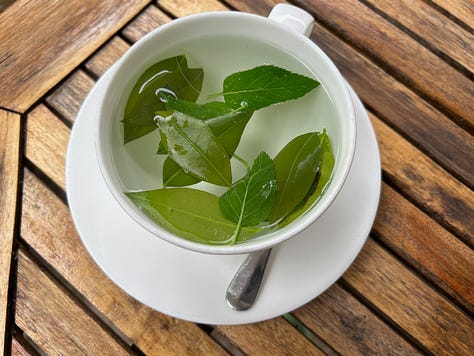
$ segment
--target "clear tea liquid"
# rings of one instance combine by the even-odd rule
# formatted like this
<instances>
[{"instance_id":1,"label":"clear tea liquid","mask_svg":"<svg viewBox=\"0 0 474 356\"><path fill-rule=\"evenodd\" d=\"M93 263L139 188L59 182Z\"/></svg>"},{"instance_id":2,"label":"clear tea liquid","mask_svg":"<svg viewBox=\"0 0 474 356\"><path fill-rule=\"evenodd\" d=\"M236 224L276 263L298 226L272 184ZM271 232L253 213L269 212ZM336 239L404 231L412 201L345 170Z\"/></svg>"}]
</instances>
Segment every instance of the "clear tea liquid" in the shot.
<instances>
[{"instance_id":1,"label":"clear tea liquid","mask_svg":"<svg viewBox=\"0 0 474 356\"><path fill-rule=\"evenodd\" d=\"M225 77L236 72L250 69L260 65L269 64L278 66L297 73L318 79L303 63L290 54L269 44L245 37L233 36L211 35L177 43L160 52L156 62L174 56L184 54L187 58L189 67L202 67L204 71L203 88L197 103L208 103L207 95L221 92ZM251 163L261 151L266 151L272 159L294 137L312 131L321 131L325 128L331 138L331 121L336 115L335 108L322 83L319 87L301 98L262 109L255 112L246 127L236 153ZM124 145L121 117L117 117L114 123L113 154L118 174L125 190L147 190L162 188L162 167L165 156L156 154L160 140L158 130ZM192 187L220 195L226 188L202 182ZM233 182L237 180L245 174L245 167L233 158L232 163ZM223 97L211 100L223 101Z\"/></svg>"}]
</instances>

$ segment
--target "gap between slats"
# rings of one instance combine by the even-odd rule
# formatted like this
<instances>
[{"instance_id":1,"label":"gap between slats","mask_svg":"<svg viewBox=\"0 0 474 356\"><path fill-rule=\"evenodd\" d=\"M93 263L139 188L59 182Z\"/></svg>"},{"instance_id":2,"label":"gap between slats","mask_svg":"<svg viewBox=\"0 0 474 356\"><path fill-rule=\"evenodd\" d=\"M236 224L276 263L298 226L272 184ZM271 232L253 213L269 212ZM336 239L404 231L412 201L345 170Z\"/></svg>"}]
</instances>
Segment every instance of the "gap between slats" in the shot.
<instances>
[{"instance_id":1,"label":"gap between slats","mask_svg":"<svg viewBox=\"0 0 474 356\"><path fill-rule=\"evenodd\" d=\"M102 347L107 344L127 352L129 354L138 355L143 354L135 349L132 344L125 341L122 334L117 333L88 309L84 301L71 291L70 286L66 285L53 269L49 268L45 262L25 241L21 239L19 251L19 275L22 275L23 280L18 281L19 285L17 300L17 304L22 303L23 308L17 306L17 326L21 329L21 325L28 321L30 316L34 316L34 310L38 308L44 312L51 312L45 315L46 319L51 316L53 321L57 316L58 312L53 309L56 303L61 299L70 305L74 310L71 315L65 315L65 319L68 320L67 325L75 318L80 318L82 327L89 327L107 338L103 346L99 339L97 346ZM50 290L53 294L51 299L52 303L47 302L44 307L38 306L34 301L36 297L32 294L32 290L28 290L25 286L25 276L34 280L38 280L42 286L38 292L43 294ZM39 274L36 279L34 275L25 275L25 270L36 270ZM93 336L89 333L88 337L84 341L88 344L93 340ZM72 344L74 344L74 337L80 337L80 334L72 336ZM43 331L38 330L32 329L35 333ZM52 288L45 288L49 283ZM27 306L27 305L31 305L31 311ZM74 333L72 330L64 330L65 332L70 331ZM59 325L59 329L63 327L63 325ZM58 325L52 328L57 329ZM63 315L63 311L59 314ZM66 339L70 337L66 335Z\"/></svg>"},{"instance_id":2,"label":"gap between slats","mask_svg":"<svg viewBox=\"0 0 474 356\"><path fill-rule=\"evenodd\" d=\"M378 7L376 2L372 0L375 3L372 3L368 0L358 0L367 7L374 12L415 40L434 54L443 60L451 66L456 69L462 74L471 80L474 80L474 73L453 56L451 56L443 51L440 47L426 39L420 33L420 35L410 28L403 24L398 20L392 16L388 14L382 9ZM448 22L450 21L447 17L445 20ZM458 30L464 31L463 27Z\"/></svg>"},{"instance_id":3,"label":"gap between slats","mask_svg":"<svg viewBox=\"0 0 474 356\"><path fill-rule=\"evenodd\" d=\"M451 20L456 23L470 33L474 33L474 29L473 29L472 25L474 25L474 21L472 16L472 12L465 16L460 12L456 14L450 12L446 6L444 8L440 2L441 1L431 0L422 0ZM466 19L471 21L471 25L467 23ZM453 0L446 0L448 3Z\"/></svg>"},{"instance_id":4,"label":"gap between slats","mask_svg":"<svg viewBox=\"0 0 474 356\"><path fill-rule=\"evenodd\" d=\"M332 23L326 18L321 16L317 11L310 9L306 0L291 0L292 3L310 12L321 25L357 51L369 58L386 72L412 90L419 96L452 120L458 125L472 134L474 131L474 123L464 118L462 114L458 112L453 108L448 107L423 89L421 84L418 84L416 79L410 78L395 66L387 61L379 55L375 54L363 44L359 43L348 34L336 23ZM398 30L402 31L398 27L394 26ZM385 19L390 25L393 25ZM469 79L464 76L462 78ZM366 6L361 2L364 7ZM436 56L432 53L435 57L440 58Z\"/></svg>"}]
</instances>

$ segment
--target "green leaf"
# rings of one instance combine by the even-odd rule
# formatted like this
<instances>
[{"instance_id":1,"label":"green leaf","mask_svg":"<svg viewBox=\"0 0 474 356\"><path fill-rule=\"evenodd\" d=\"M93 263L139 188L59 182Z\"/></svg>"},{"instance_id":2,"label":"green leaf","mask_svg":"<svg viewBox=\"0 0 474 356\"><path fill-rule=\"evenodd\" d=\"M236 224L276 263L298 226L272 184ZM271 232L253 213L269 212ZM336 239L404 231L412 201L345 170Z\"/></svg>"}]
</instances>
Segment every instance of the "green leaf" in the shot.
<instances>
[{"instance_id":1,"label":"green leaf","mask_svg":"<svg viewBox=\"0 0 474 356\"><path fill-rule=\"evenodd\" d=\"M205 120L227 114L233 111L226 103L222 102L211 102L203 104L198 104L194 102L177 98L173 96L168 93L162 93L161 97L164 101L168 110L177 111L196 118L201 120Z\"/></svg>"},{"instance_id":2,"label":"green leaf","mask_svg":"<svg viewBox=\"0 0 474 356\"><path fill-rule=\"evenodd\" d=\"M274 161L265 152L261 152L257 157L247 175L237 182L225 193L219 199L220 206L225 216L230 220L243 226L256 225L266 220L271 210L275 194L277 190Z\"/></svg>"},{"instance_id":3,"label":"green leaf","mask_svg":"<svg viewBox=\"0 0 474 356\"><path fill-rule=\"evenodd\" d=\"M200 179L217 185L230 186L232 182L230 159L224 148L217 140L208 126L202 121L178 112L174 112L172 116L164 117L156 116L156 121L160 129L161 138L166 149L169 155L185 172L189 172Z\"/></svg>"},{"instance_id":4,"label":"green leaf","mask_svg":"<svg viewBox=\"0 0 474 356\"><path fill-rule=\"evenodd\" d=\"M230 108L224 102L212 102L202 105L178 99L168 95L163 96L167 102L167 107L198 119L204 120L209 127L216 138L223 146L230 157L233 155L239 143L244 130L253 113L253 112L234 110ZM164 183L167 186L182 186L197 183L196 178L190 174L185 173L183 169L178 165L174 165L169 162L170 158L166 158L163 169ZM162 152L166 152L163 148ZM191 176L186 178L186 175Z\"/></svg>"},{"instance_id":5,"label":"green leaf","mask_svg":"<svg viewBox=\"0 0 474 356\"><path fill-rule=\"evenodd\" d=\"M175 188L171 189L162 189L147 191L125 193L136 205L157 223L171 232L183 238L193 241L208 244L225 244L234 231L237 225L226 219L220 210L218 197L207 192L188 188ZM259 228L251 227L244 227L241 231L241 237L247 239L259 231Z\"/></svg>"},{"instance_id":6,"label":"green leaf","mask_svg":"<svg viewBox=\"0 0 474 356\"><path fill-rule=\"evenodd\" d=\"M253 113L252 111L245 111L241 112L235 112L212 118L205 121L213 133L226 150L230 157L233 155L240 142L243 132Z\"/></svg>"},{"instance_id":7,"label":"green leaf","mask_svg":"<svg viewBox=\"0 0 474 356\"><path fill-rule=\"evenodd\" d=\"M202 88L203 72L202 68L188 68L186 57L183 55L166 59L155 64L148 68L139 78L135 84L130 94L125 108L123 120L124 126L124 142L126 143L138 138L156 129L156 125L153 119L155 111L166 110L165 103L160 100L159 93L164 91L173 93L179 98L191 101L195 101L198 97Z\"/></svg>"},{"instance_id":8,"label":"green leaf","mask_svg":"<svg viewBox=\"0 0 474 356\"><path fill-rule=\"evenodd\" d=\"M163 187L169 187L171 186L176 187L187 186L195 184L200 182L202 180L190 174L185 172L172 158L168 156L165 160L163 164Z\"/></svg>"},{"instance_id":9,"label":"green leaf","mask_svg":"<svg viewBox=\"0 0 474 356\"><path fill-rule=\"evenodd\" d=\"M305 197L312 185L321 163L321 141L318 132L311 132L299 136L290 141L278 154L274 159L275 165L277 183L279 188L275 198L275 202L272 210L269 216L269 221L272 223L289 214Z\"/></svg>"},{"instance_id":10,"label":"green leaf","mask_svg":"<svg viewBox=\"0 0 474 356\"><path fill-rule=\"evenodd\" d=\"M227 153L232 156L240 141L244 129L254 111L245 110L241 108L237 109L230 108L226 103L220 102L210 102L203 105L176 98L165 93L161 96L165 99L168 110L173 110L193 117L197 119L204 120L218 139L226 149Z\"/></svg>"},{"instance_id":11,"label":"green leaf","mask_svg":"<svg viewBox=\"0 0 474 356\"><path fill-rule=\"evenodd\" d=\"M165 148L162 141L160 141L158 147L156 154L161 155L167 155L168 153Z\"/></svg>"},{"instance_id":12,"label":"green leaf","mask_svg":"<svg viewBox=\"0 0 474 356\"><path fill-rule=\"evenodd\" d=\"M283 220L279 225L280 228L287 225L296 219L304 213L319 200L324 193L331 179L335 161L332 150L329 136L328 136L325 131L320 135L322 158L320 168L315 180L315 184L312 185L312 189L308 192L307 197L296 207L294 211Z\"/></svg>"},{"instance_id":13,"label":"green leaf","mask_svg":"<svg viewBox=\"0 0 474 356\"><path fill-rule=\"evenodd\" d=\"M311 78L271 65L262 65L252 69L232 74L225 78L222 93L211 95L207 98L217 97L223 95L227 104L233 108L237 108L245 106L247 110L257 110L278 103L298 98L303 96L310 91L319 86L319 82Z\"/></svg>"}]
</instances>

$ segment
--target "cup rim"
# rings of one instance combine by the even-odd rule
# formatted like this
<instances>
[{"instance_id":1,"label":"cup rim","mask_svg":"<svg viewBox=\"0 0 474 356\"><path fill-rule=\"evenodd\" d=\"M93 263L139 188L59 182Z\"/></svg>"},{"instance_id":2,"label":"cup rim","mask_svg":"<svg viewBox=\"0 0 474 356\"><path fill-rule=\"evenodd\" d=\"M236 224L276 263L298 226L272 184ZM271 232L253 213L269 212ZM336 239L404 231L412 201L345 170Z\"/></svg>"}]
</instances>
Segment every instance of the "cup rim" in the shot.
<instances>
[{"instance_id":1,"label":"cup rim","mask_svg":"<svg viewBox=\"0 0 474 356\"><path fill-rule=\"evenodd\" d=\"M171 21L150 32L134 44L114 66L114 70L105 92L100 108L99 120L95 121L94 137L96 156L102 177L115 200L123 210L139 224L154 235L170 243L189 250L208 254L227 255L248 253L273 247L300 233L319 218L324 213L334 200L340 191L347 177L354 157L356 136L355 113L354 106L345 80L335 65L323 51L306 36L290 30L283 25L268 18L253 14L238 12L223 12L209 12L191 15ZM104 103L110 94L110 88L119 82L121 73L127 72L127 64L137 56L137 50L149 44L154 38L172 27L184 25L196 21L211 20L216 18L237 19L245 19L260 22L263 26L267 26L284 31L301 40L314 51L330 70L340 85L338 93L342 98L349 116L347 120L347 129L349 140L345 145L344 160L340 174L332 178L326 191L320 200L296 220L285 227L269 233L260 238L250 239L242 243L231 245L208 245L191 241L174 234L152 221L131 202L123 193L118 178L107 168L111 165L106 163L112 160L111 153L106 146L107 140L104 140L109 130L104 119L111 109Z\"/></svg>"}]
</instances>

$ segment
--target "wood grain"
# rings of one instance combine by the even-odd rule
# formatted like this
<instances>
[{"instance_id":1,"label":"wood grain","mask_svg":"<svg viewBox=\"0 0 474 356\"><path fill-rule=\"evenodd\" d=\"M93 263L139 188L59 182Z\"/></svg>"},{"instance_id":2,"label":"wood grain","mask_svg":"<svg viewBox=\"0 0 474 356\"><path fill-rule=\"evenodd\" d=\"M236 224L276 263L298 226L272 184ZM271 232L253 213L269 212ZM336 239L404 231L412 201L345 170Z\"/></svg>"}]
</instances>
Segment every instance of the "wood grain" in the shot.
<instances>
[{"instance_id":1,"label":"wood grain","mask_svg":"<svg viewBox=\"0 0 474 356\"><path fill-rule=\"evenodd\" d=\"M461 177L470 187L474 187L474 138L469 133L462 129L407 87L389 75L381 68L340 40L321 26L316 25L311 37L335 62L341 72L353 87L364 103L398 131L449 170Z\"/></svg>"},{"instance_id":2,"label":"wood grain","mask_svg":"<svg viewBox=\"0 0 474 356\"><path fill-rule=\"evenodd\" d=\"M27 356L31 355L21 344L16 338L13 338L11 348L11 355L14 356Z\"/></svg>"},{"instance_id":3,"label":"wood grain","mask_svg":"<svg viewBox=\"0 0 474 356\"><path fill-rule=\"evenodd\" d=\"M85 63L85 67L92 73L96 76L100 77L117 61L118 61L129 48L130 47L124 40L119 37L115 36L104 46L98 51Z\"/></svg>"},{"instance_id":4,"label":"wood grain","mask_svg":"<svg viewBox=\"0 0 474 356\"><path fill-rule=\"evenodd\" d=\"M455 173L463 179L470 187L474 187L474 138L408 88L396 80L371 61L335 36L316 22L311 39L330 56L344 76L354 88L365 104L404 135L450 171ZM266 15L279 0L269 0L265 2L241 1L227 1L242 11L256 11L261 15Z\"/></svg>"},{"instance_id":5,"label":"wood grain","mask_svg":"<svg viewBox=\"0 0 474 356\"><path fill-rule=\"evenodd\" d=\"M470 33L441 14L423 1L403 0L398 1L380 0L368 0L368 3L382 11L389 16L394 19L410 31L416 36L422 39L441 53L452 58L471 72L474 72L474 35ZM472 13L474 16L474 8Z\"/></svg>"},{"instance_id":6,"label":"wood grain","mask_svg":"<svg viewBox=\"0 0 474 356\"><path fill-rule=\"evenodd\" d=\"M0 353L3 352L5 345L6 326L8 306L8 289L10 278L10 272L14 234L15 219L17 206L17 193L19 164L20 128L20 116L1 110L0 111Z\"/></svg>"},{"instance_id":7,"label":"wood grain","mask_svg":"<svg viewBox=\"0 0 474 356\"><path fill-rule=\"evenodd\" d=\"M66 1L51 0L46 7L42 2L30 0L17 0L0 14L0 39L0 106L21 112L23 112L90 55L95 50L109 37L142 9L149 2L146 0L119 0L115 1L79 0Z\"/></svg>"},{"instance_id":8,"label":"wood grain","mask_svg":"<svg viewBox=\"0 0 474 356\"><path fill-rule=\"evenodd\" d=\"M275 318L262 322L244 325L224 326L217 326L215 331L225 335L245 353L255 355L278 355L282 354L305 355L323 355L324 353L319 350L283 318Z\"/></svg>"},{"instance_id":9,"label":"wood grain","mask_svg":"<svg viewBox=\"0 0 474 356\"><path fill-rule=\"evenodd\" d=\"M47 354L80 354L84 355L99 354L128 355L127 351L122 347L55 284L52 280L47 277L33 261L20 251L18 262L18 278L15 323Z\"/></svg>"},{"instance_id":10,"label":"wood grain","mask_svg":"<svg viewBox=\"0 0 474 356\"><path fill-rule=\"evenodd\" d=\"M171 18L155 6L151 6L147 8L135 19L123 29L122 33L126 38L132 42L135 42L148 33L164 24L170 22ZM160 6L162 3L160 1Z\"/></svg>"},{"instance_id":11,"label":"wood grain","mask_svg":"<svg viewBox=\"0 0 474 356\"><path fill-rule=\"evenodd\" d=\"M418 354L418 351L392 329L383 322L372 312L338 284L334 284L331 288L308 304L294 311L293 314L310 329L334 349L338 354L347 355L411 355Z\"/></svg>"},{"instance_id":12,"label":"wood grain","mask_svg":"<svg viewBox=\"0 0 474 356\"><path fill-rule=\"evenodd\" d=\"M357 0L323 2L314 0L300 0L296 1L307 9L319 19L324 19L326 23L372 56L389 70L431 99L458 116L456 120L464 126L474 129L474 83L416 41L381 17Z\"/></svg>"},{"instance_id":13,"label":"wood grain","mask_svg":"<svg viewBox=\"0 0 474 356\"><path fill-rule=\"evenodd\" d=\"M471 285L474 280L474 251L467 246L435 222L427 215L423 213L391 187L383 183L381 198L377 217L373 229L379 239L401 256L420 273L430 280L465 307L469 312L474 313L474 290Z\"/></svg>"},{"instance_id":14,"label":"wood grain","mask_svg":"<svg viewBox=\"0 0 474 356\"><path fill-rule=\"evenodd\" d=\"M408 142L401 136L371 113L368 113L377 134L381 156L383 172L403 191L421 206L429 212L432 217L437 219L454 230L459 237L472 247L474 242L474 192L458 181Z\"/></svg>"},{"instance_id":15,"label":"wood grain","mask_svg":"<svg viewBox=\"0 0 474 356\"><path fill-rule=\"evenodd\" d=\"M69 122L73 123L78 113L83 101L96 82L81 70L76 70L59 88L46 97L46 102L50 105L55 108L56 112L59 114Z\"/></svg>"},{"instance_id":16,"label":"wood grain","mask_svg":"<svg viewBox=\"0 0 474 356\"><path fill-rule=\"evenodd\" d=\"M26 157L39 168L60 187L65 191L65 164L66 154L70 131L65 124L60 121L48 108L43 105L39 105L28 115L27 120Z\"/></svg>"},{"instance_id":17,"label":"wood grain","mask_svg":"<svg viewBox=\"0 0 474 356\"><path fill-rule=\"evenodd\" d=\"M470 0L430 0L434 3L446 11L466 24L472 29L474 28L474 15L473 17L474 9L474 1Z\"/></svg>"},{"instance_id":18,"label":"wood grain","mask_svg":"<svg viewBox=\"0 0 474 356\"><path fill-rule=\"evenodd\" d=\"M81 242L72 222L67 207L30 172L26 169L24 182L22 223L21 234L25 241L66 280L77 289L80 298L86 300L102 317L105 321L119 330L132 341L144 352L148 354L186 354L190 353L211 355L224 353L221 347L215 343L201 330L193 323L183 321L164 315L152 310L129 296L109 280L93 261Z\"/></svg>"},{"instance_id":19,"label":"wood grain","mask_svg":"<svg viewBox=\"0 0 474 356\"><path fill-rule=\"evenodd\" d=\"M396 324L402 328L427 349L435 354L447 354L470 355L474 347L474 339L471 334L474 329L474 322L463 313L421 280L401 263L371 239L369 239L354 263L342 277L346 282Z\"/></svg>"},{"instance_id":20,"label":"wood grain","mask_svg":"<svg viewBox=\"0 0 474 356\"><path fill-rule=\"evenodd\" d=\"M208 0L204 1L196 0L160 0L158 3L159 6L172 14L177 17L182 17L197 13L213 11L226 11L229 9L217 0Z\"/></svg>"}]
</instances>

